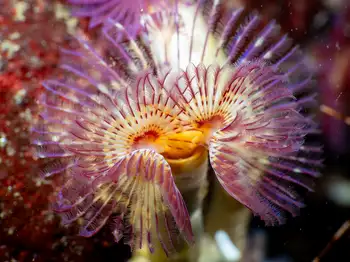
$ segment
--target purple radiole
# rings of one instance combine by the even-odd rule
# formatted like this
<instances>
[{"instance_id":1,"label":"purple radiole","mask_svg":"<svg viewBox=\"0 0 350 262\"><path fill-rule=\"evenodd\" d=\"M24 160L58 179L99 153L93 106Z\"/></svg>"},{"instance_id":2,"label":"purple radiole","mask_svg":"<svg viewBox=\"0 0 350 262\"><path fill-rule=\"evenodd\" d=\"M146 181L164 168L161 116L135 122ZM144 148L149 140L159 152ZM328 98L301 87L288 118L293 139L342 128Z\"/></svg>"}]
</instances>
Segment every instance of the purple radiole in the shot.
<instances>
[{"instance_id":1,"label":"purple radiole","mask_svg":"<svg viewBox=\"0 0 350 262\"><path fill-rule=\"evenodd\" d=\"M170 0L96 0L68 0L72 5L73 15L80 17L90 17L90 28L92 28L101 25L108 25L108 20L121 24L126 27L131 35L135 35L140 29L142 15L146 15L154 13L157 10L161 10L167 8L171 4Z\"/></svg>"}]
</instances>

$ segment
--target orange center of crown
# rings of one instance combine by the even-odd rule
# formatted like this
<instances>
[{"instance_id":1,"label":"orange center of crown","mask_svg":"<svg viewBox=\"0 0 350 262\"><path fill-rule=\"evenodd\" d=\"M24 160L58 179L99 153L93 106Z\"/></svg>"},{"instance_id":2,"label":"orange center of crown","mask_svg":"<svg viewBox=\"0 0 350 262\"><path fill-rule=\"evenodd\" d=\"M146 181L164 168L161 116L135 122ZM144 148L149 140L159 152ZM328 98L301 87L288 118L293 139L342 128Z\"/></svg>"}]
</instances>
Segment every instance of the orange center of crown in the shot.
<instances>
[{"instance_id":1,"label":"orange center of crown","mask_svg":"<svg viewBox=\"0 0 350 262\"><path fill-rule=\"evenodd\" d=\"M132 137L130 137L131 146L132 150L143 149L147 148L152 149L163 156L170 165L174 169L175 173L190 169L195 168L201 163L203 162L206 150L204 146L205 141L202 131L186 131L178 133L168 134L166 135L153 126L152 128L138 133Z\"/></svg>"},{"instance_id":2,"label":"orange center of crown","mask_svg":"<svg viewBox=\"0 0 350 262\"><path fill-rule=\"evenodd\" d=\"M156 126L149 127L148 129L138 133L131 138L132 149L150 148L163 156L173 169L180 173L184 171L187 171L197 167L206 159L207 153L206 145L207 145L212 134L214 132L222 127L226 119L220 115L214 115L204 120L197 121L195 125L195 130L184 131L179 133L167 134L161 133L161 128L157 128Z\"/></svg>"},{"instance_id":3,"label":"orange center of crown","mask_svg":"<svg viewBox=\"0 0 350 262\"><path fill-rule=\"evenodd\" d=\"M158 138L159 138L159 134L157 131L153 130L150 130L146 131L140 135L136 136L133 140L133 144L136 146L140 146L152 143Z\"/></svg>"}]
</instances>

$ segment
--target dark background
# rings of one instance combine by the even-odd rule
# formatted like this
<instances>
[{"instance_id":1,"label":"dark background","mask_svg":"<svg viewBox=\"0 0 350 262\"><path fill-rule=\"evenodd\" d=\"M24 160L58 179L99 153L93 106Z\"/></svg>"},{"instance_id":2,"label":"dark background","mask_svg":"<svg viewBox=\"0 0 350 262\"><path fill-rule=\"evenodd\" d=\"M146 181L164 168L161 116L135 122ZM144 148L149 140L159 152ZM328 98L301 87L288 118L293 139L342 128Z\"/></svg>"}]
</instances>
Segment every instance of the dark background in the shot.
<instances>
[{"instance_id":1,"label":"dark background","mask_svg":"<svg viewBox=\"0 0 350 262\"><path fill-rule=\"evenodd\" d=\"M64 12L70 6L64 1L34 0L20 1L0 0L0 162L0 261L124 261L130 254L128 247L114 243L108 229L104 229L90 240L75 236L76 229L60 227L58 218L47 211L50 197L61 182L59 177L45 182L37 177L43 163L33 158L33 150L29 145L29 129L35 121L38 110L36 100L41 93L40 81L50 75L56 69L59 57L58 48L66 46L70 40L67 34L74 22L71 17ZM318 115L323 133L325 167L323 171L323 177L317 181L315 193L308 194L306 200L307 208L303 209L300 216L290 220L283 226L266 228L260 220L255 218L251 222L251 233L264 232L268 237L267 256L275 261L311 261L319 254L342 224L350 218L350 186L346 187L346 182L350 181L350 158L349 127L344 122L344 117L350 115L350 2L346 0L295 0L291 1L261 0L233 1L226 0L227 5L245 4L248 9L257 9L268 19L275 19L282 25L283 31L288 32L302 48L310 59L317 81L320 104L331 107L340 113L338 118L322 113ZM350 229L330 249L320 261L336 262L350 261ZM342 203L328 191L336 183L345 187L344 192L341 196ZM87 31L88 19L79 19L77 26ZM22 2L26 7L22 18L19 14L19 6ZM88 32L93 39L97 34L97 29Z\"/></svg>"}]
</instances>

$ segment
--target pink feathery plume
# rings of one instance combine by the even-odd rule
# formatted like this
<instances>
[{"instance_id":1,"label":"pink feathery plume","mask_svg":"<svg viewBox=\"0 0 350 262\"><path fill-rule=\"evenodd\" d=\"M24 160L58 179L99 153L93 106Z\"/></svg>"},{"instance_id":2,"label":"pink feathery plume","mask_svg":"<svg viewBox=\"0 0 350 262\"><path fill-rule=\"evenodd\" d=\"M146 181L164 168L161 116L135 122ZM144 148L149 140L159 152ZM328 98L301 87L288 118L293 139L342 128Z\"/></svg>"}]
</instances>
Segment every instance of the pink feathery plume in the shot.
<instances>
[{"instance_id":1,"label":"pink feathery plume","mask_svg":"<svg viewBox=\"0 0 350 262\"><path fill-rule=\"evenodd\" d=\"M319 168L323 166L320 157L323 149L308 142L307 135L318 134L318 128L310 113L317 105L313 88L312 77L307 67L302 53L286 35L282 36L275 22L264 25L258 15L251 14L244 18L243 9L235 10L227 16L223 15L219 1L213 1L212 5L204 5L198 3L195 13L202 9L205 14L205 33L199 46L193 33L190 34L190 47L183 51L191 64L185 68L176 85L182 94L182 100L188 114L193 117L194 125L208 133L206 144L209 150L210 162L220 183L229 194L251 209L254 214L258 215L268 224L283 223L286 213L297 215L300 208L304 206L297 189L299 186L311 191L314 178L319 176ZM203 18L195 15L190 32L198 31ZM180 53L184 50L178 47Z\"/></svg>"},{"instance_id":2,"label":"pink feathery plume","mask_svg":"<svg viewBox=\"0 0 350 262\"><path fill-rule=\"evenodd\" d=\"M214 65L207 67L201 64L197 66L189 65L176 81L175 86L180 95L177 100L186 110L185 114L192 119L193 128L200 130L205 134L205 143L208 148L210 162L220 183L229 194L249 208L254 214L258 215L268 224L283 223L286 213L297 215L300 208L304 206L302 200L295 189L296 184L308 190L312 190L313 178L319 176L317 169L322 163L317 157L320 149L305 144L306 135L316 131L316 124L309 118L304 116L301 111L301 102L293 96L292 90L288 87L283 74L274 72L272 67L258 61L253 62L221 67Z\"/></svg>"},{"instance_id":3,"label":"pink feathery plume","mask_svg":"<svg viewBox=\"0 0 350 262\"><path fill-rule=\"evenodd\" d=\"M187 209L182 197L174 182L170 166L161 154L165 149L167 137L179 133L186 125L179 116L182 111L165 88L165 79L159 79L146 70L138 74L127 73L135 78L126 77L126 70L113 68L113 61L104 59L104 55L93 48L81 38L78 51L62 50L63 58L61 66L66 72L61 78L43 81L43 85L46 91L40 101L42 107L41 120L33 130L33 142L38 148L38 157L53 159L53 163L42 170L45 177L64 172L68 175L68 180L58 195L54 209L61 214L63 223L68 224L80 219L81 223L80 235L88 237L93 235L113 217L113 232L117 241L124 237L124 242L134 248L148 247L152 253L155 240L159 241L166 253L176 251L176 232L181 233L188 243L193 243L193 235Z\"/></svg>"}]
</instances>

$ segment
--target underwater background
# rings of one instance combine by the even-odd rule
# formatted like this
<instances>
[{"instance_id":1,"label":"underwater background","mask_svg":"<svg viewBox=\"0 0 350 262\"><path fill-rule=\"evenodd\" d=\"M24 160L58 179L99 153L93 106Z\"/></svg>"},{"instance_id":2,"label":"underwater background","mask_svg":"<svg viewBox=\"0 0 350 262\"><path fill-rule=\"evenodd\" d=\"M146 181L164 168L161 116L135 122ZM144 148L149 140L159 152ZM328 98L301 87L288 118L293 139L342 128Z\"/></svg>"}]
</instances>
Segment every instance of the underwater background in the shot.
<instances>
[{"instance_id":1,"label":"underwater background","mask_svg":"<svg viewBox=\"0 0 350 262\"><path fill-rule=\"evenodd\" d=\"M350 261L350 197L350 47L350 0L221 0L230 8L244 7L250 11L257 10L266 22L274 19L302 50L316 81L315 88L318 95L317 120L320 124L324 164L321 172L322 176L315 181L314 192L308 192L304 195L306 207L301 209L300 215L289 219L283 226L267 226L257 217L247 216L244 223L249 225L247 242L245 251L236 249L234 240L228 238L228 232L237 217L236 202L231 200L216 183L215 178L209 180L208 194L204 199L204 219L212 238L204 239L199 261L240 261L265 261L286 262L320 261L343 262ZM0 0L0 261L128 261L132 254L128 246L114 241L108 225L90 238L79 237L75 226L62 226L59 218L51 209L50 204L58 187L63 184L63 177L57 176L45 179L39 176L45 160L35 158L35 150L30 143L31 129L36 121L40 110L37 102L44 90L40 83L56 72L60 59L60 48L70 47L71 36L81 29L93 42L98 42L100 29L98 25L91 28L90 18L76 17L71 13L73 1L57 0ZM237 231L242 230L238 224Z\"/></svg>"}]
</instances>

